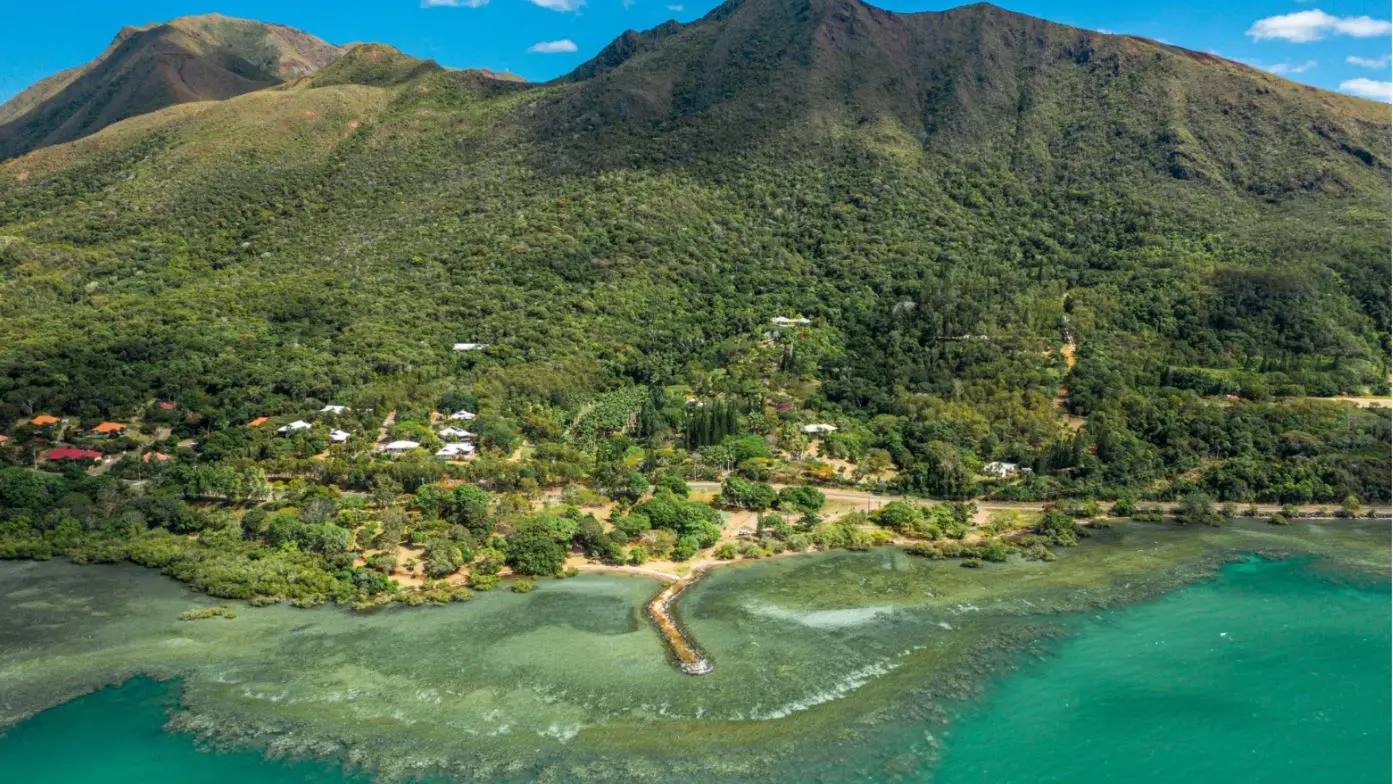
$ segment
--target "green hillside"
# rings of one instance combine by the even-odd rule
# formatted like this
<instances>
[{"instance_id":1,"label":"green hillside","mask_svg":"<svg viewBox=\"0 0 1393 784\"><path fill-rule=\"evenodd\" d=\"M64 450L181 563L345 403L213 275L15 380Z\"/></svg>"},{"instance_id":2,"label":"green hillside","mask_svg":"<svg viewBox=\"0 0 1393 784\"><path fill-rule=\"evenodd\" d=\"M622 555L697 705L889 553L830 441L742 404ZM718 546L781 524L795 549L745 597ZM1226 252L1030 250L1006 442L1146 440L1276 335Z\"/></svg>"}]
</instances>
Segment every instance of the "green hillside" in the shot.
<instances>
[{"instance_id":1,"label":"green hillside","mask_svg":"<svg viewBox=\"0 0 1393 784\"><path fill-rule=\"evenodd\" d=\"M1179 496L1198 488L1220 498L1296 501L1387 498L1389 415L1305 399L1389 391L1389 107L1295 84L1235 63L1141 39L1086 32L984 6L900 16L848 0L741 0L696 22L623 37L571 77L536 86L436 66L368 46L302 82L134 116L77 141L37 150L0 168L0 428L43 411L89 419L126 418L155 398L180 402L175 434L203 440L262 414L296 414L329 402L424 411L463 398L535 443L559 442L598 394L640 384L698 398L740 401L740 430L775 437L804 421L838 421L827 456L858 460L879 449L894 459L901 488L947 498L979 493L980 465L998 459L1036 467L1032 481L993 490L1003 498L1075 494ZM682 444L681 400L673 398L662 426L626 429L659 445ZM774 316L808 316L811 327L773 329ZM479 353L452 353L457 340L489 344ZM1064 346L1077 342L1077 365L1070 371Z\"/></svg>"}]
</instances>

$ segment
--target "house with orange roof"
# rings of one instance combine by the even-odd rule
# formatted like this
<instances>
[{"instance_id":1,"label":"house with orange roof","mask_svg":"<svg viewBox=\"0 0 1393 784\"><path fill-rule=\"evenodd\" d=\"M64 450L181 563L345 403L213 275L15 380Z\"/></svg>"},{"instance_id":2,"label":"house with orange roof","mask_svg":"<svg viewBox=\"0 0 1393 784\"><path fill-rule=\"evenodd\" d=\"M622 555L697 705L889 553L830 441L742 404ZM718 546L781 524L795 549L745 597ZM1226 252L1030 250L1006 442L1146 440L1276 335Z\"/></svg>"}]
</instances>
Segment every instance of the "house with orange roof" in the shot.
<instances>
[{"instance_id":1,"label":"house with orange roof","mask_svg":"<svg viewBox=\"0 0 1393 784\"><path fill-rule=\"evenodd\" d=\"M248 423L247 427L252 428L260 427L270 421L270 418L266 416L262 416L254 419Z\"/></svg>"},{"instance_id":2,"label":"house with orange roof","mask_svg":"<svg viewBox=\"0 0 1393 784\"><path fill-rule=\"evenodd\" d=\"M43 427L59 423L60 422L60 418L49 415L40 415L35 417L31 420L31 424L37 427Z\"/></svg>"},{"instance_id":3,"label":"house with orange roof","mask_svg":"<svg viewBox=\"0 0 1393 784\"><path fill-rule=\"evenodd\" d=\"M92 433L97 436L118 435L125 431L127 426L121 423L115 422L105 421L93 428Z\"/></svg>"},{"instance_id":4,"label":"house with orange roof","mask_svg":"<svg viewBox=\"0 0 1393 784\"><path fill-rule=\"evenodd\" d=\"M170 455L155 451L157 452L146 452L142 457L143 461L147 463L154 461L162 463L172 459Z\"/></svg>"}]
</instances>

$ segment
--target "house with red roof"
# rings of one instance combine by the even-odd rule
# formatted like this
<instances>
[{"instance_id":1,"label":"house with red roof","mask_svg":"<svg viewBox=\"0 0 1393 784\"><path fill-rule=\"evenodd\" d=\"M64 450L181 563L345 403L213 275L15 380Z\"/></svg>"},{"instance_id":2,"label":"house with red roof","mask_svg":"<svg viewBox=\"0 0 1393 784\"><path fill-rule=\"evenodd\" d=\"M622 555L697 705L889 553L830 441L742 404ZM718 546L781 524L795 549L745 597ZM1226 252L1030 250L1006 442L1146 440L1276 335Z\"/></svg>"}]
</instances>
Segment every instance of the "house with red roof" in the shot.
<instances>
[{"instance_id":1,"label":"house with red roof","mask_svg":"<svg viewBox=\"0 0 1393 784\"><path fill-rule=\"evenodd\" d=\"M74 447L61 447L49 451L45 456L46 461L80 460L98 460L102 458L102 453L92 450L79 449Z\"/></svg>"}]
</instances>

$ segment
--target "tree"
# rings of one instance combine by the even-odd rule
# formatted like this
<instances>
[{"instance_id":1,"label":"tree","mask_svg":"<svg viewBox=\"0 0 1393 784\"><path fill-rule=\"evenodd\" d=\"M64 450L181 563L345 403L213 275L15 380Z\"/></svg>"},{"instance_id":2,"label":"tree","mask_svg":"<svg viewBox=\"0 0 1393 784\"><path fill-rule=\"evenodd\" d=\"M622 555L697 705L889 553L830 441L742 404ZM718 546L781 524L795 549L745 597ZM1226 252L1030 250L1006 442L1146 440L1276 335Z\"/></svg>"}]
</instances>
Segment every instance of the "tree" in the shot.
<instances>
[{"instance_id":1,"label":"tree","mask_svg":"<svg viewBox=\"0 0 1393 784\"><path fill-rule=\"evenodd\" d=\"M684 561L690 559L700 548L702 543L701 540L694 536L680 536L672 549L672 559L675 561Z\"/></svg>"},{"instance_id":2,"label":"tree","mask_svg":"<svg viewBox=\"0 0 1393 784\"><path fill-rule=\"evenodd\" d=\"M1203 493L1195 492L1189 494L1183 499L1182 504L1176 515L1177 520L1183 524L1190 525L1200 525L1219 526L1223 521L1222 516L1214 509L1213 499Z\"/></svg>"},{"instance_id":3,"label":"tree","mask_svg":"<svg viewBox=\"0 0 1393 784\"><path fill-rule=\"evenodd\" d=\"M650 488L647 479L641 472L635 471L629 471L627 479L627 485L625 494L625 498L631 501L636 501L646 494Z\"/></svg>"},{"instance_id":4,"label":"tree","mask_svg":"<svg viewBox=\"0 0 1393 784\"><path fill-rule=\"evenodd\" d=\"M460 485L450 490L443 500L440 513L445 519L465 527L477 538L481 539L494 532L495 520L490 512L491 500L490 494L475 485Z\"/></svg>"},{"instance_id":5,"label":"tree","mask_svg":"<svg viewBox=\"0 0 1393 784\"><path fill-rule=\"evenodd\" d=\"M465 561L464 556L460 548L448 539L433 539L428 542L425 556L426 574L433 579L440 579L456 572L462 567Z\"/></svg>"},{"instance_id":6,"label":"tree","mask_svg":"<svg viewBox=\"0 0 1393 784\"><path fill-rule=\"evenodd\" d=\"M545 576L558 574L565 560L565 551L550 534L541 530L528 530L508 540L508 549L507 562L516 573L523 575Z\"/></svg>"},{"instance_id":7,"label":"tree","mask_svg":"<svg viewBox=\"0 0 1393 784\"><path fill-rule=\"evenodd\" d=\"M351 532L331 523L303 525L298 532L297 540L301 548L307 551L329 555L346 552L351 544Z\"/></svg>"},{"instance_id":8,"label":"tree","mask_svg":"<svg viewBox=\"0 0 1393 784\"><path fill-rule=\"evenodd\" d=\"M402 484L387 474L376 474L369 481L369 491L374 501L380 504L385 504L389 503L402 494L403 490Z\"/></svg>"},{"instance_id":9,"label":"tree","mask_svg":"<svg viewBox=\"0 0 1393 784\"><path fill-rule=\"evenodd\" d=\"M1086 533L1072 516L1053 508L1046 508L1035 528L1035 533L1047 537L1051 543L1066 546L1072 546L1078 544L1078 538Z\"/></svg>"},{"instance_id":10,"label":"tree","mask_svg":"<svg viewBox=\"0 0 1393 784\"><path fill-rule=\"evenodd\" d=\"M407 516L405 511L399 507L389 507L382 510L380 518L381 531L377 538L377 546L386 549L395 549L406 536Z\"/></svg>"},{"instance_id":11,"label":"tree","mask_svg":"<svg viewBox=\"0 0 1393 784\"><path fill-rule=\"evenodd\" d=\"M1357 495L1351 493L1345 497L1341 504L1341 508L1342 516L1352 518L1358 516L1361 504Z\"/></svg>"},{"instance_id":12,"label":"tree","mask_svg":"<svg viewBox=\"0 0 1393 784\"><path fill-rule=\"evenodd\" d=\"M622 548L607 535L599 521L593 515L589 515L581 521L573 539L574 545L588 556L598 559L606 563L621 563L623 558Z\"/></svg>"},{"instance_id":13,"label":"tree","mask_svg":"<svg viewBox=\"0 0 1393 784\"><path fill-rule=\"evenodd\" d=\"M766 484L753 482L738 476L729 476L723 484L718 502L722 507L758 511L762 511L773 506L778 497L773 488Z\"/></svg>"},{"instance_id":14,"label":"tree","mask_svg":"<svg viewBox=\"0 0 1393 784\"><path fill-rule=\"evenodd\" d=\"M778 492L778 505L780 509L797 512L804 515L815 514L821 510L825 503L825 495L815 487L810 486L786 487Z\"/></svg>"},{"instance_id":15,"label":"tree","mask_svg":"<svg viewBox=\"0 0 1393 784\"><path fill-rule=\"evenodd\" d=\"M871 520L877 524L888 527L905 534L912 534L923 520L922 514L917 506L903 501L892 501L871 514Z\"/></svg>"},{"instance_id":16,"label":"tree","mask_svg":"<svg viewBox=\"0 0 1393 784\"><path fill-rule=\"evenodd\" d=\"M384 574L389 574L397 568L397 558L393 555L384 553L371 556L365 559L365 566L369 568Z\"/></svg>"},{"instance_id":17,"label":"tree","mask_svg":"<svg viewBox=\"0 0 1393 784\"><path fill-rule=\"evenodd\" d=\"M352 570L351 582L358 591L365 594L375 594L387 592L391 589L391 584L387 575L381 571L366 567L359 567Z\"/></svg>"},{"instance_id":18,"label":"tree","mask_svg":"<svg viewBox=\"0 0 1393 784\"><path fill-rule=\"evenodd\" d=\"M889 452L883 449L874 448L867 451L863 458L857 462L853 471L853 478L858 482L870 478L877 477L893 468L893 462Z\"/></svg>"},{"instance_id":19,"label":"tree","mask_svg":"<svg viewBox=\"0 0 1393 784\"><path fill-rule=\"evenodd\" d=\"M672 530L680 537L685 536L694 536L698 548L711 545L718 539L722 528L722 521L719 513L708 506L676 498L668 490L660 489L652 498L634 508L630 516L641 515L648 519L653 528Z\"/></svg>"}]
</instances>

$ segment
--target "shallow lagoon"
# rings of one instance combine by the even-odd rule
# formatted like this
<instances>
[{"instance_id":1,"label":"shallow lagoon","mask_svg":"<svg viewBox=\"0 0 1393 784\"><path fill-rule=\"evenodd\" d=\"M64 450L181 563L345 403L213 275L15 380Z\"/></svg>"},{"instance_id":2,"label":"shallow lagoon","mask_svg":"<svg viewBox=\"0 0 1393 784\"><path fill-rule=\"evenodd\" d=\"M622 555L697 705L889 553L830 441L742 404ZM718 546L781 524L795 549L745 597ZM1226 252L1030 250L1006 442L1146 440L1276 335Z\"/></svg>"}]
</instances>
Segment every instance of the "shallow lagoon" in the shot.
<instances>
[{"instance_id":1,"label":"shallow lagoon","mask_svg":"<svg viewBox=\"0 0 1393 784\"><path fill-rule=\"evenodd\" d=\"M354 614L334 609L239 608L237 619L176 620L183 609L214 603L141 568L0 563L0 722L12 723L45 706L139 673L183 678L182 707L172 725L219 742L250 744L280 756L328 757L396 779L442 774L461 779L664 779L676 774L708 780L921 780L947 747L944 776L954 771L957 737L970 737L971 715L992 708L964 701L1029 646L1052 647L1102 608L1145 598L1207 576L1239 552L1320 553L1322 560L1301 567L1323 582L1335 575L1388 594L1388 523L1347 522L1278 528L1247 521L1216 532L1130 524L1106 531L1052 563L995 564L979 570L914 559L894 549L788 558L720 570L692 588L679 607L685 623L716 662L716 673L696 679L674 671L640 609L657 584L637 578L601 576L542 582L533 594L492 593L463 605ZM944 719L972 705L956 734L944 735Z\"/></svg>"}]
</instances>

